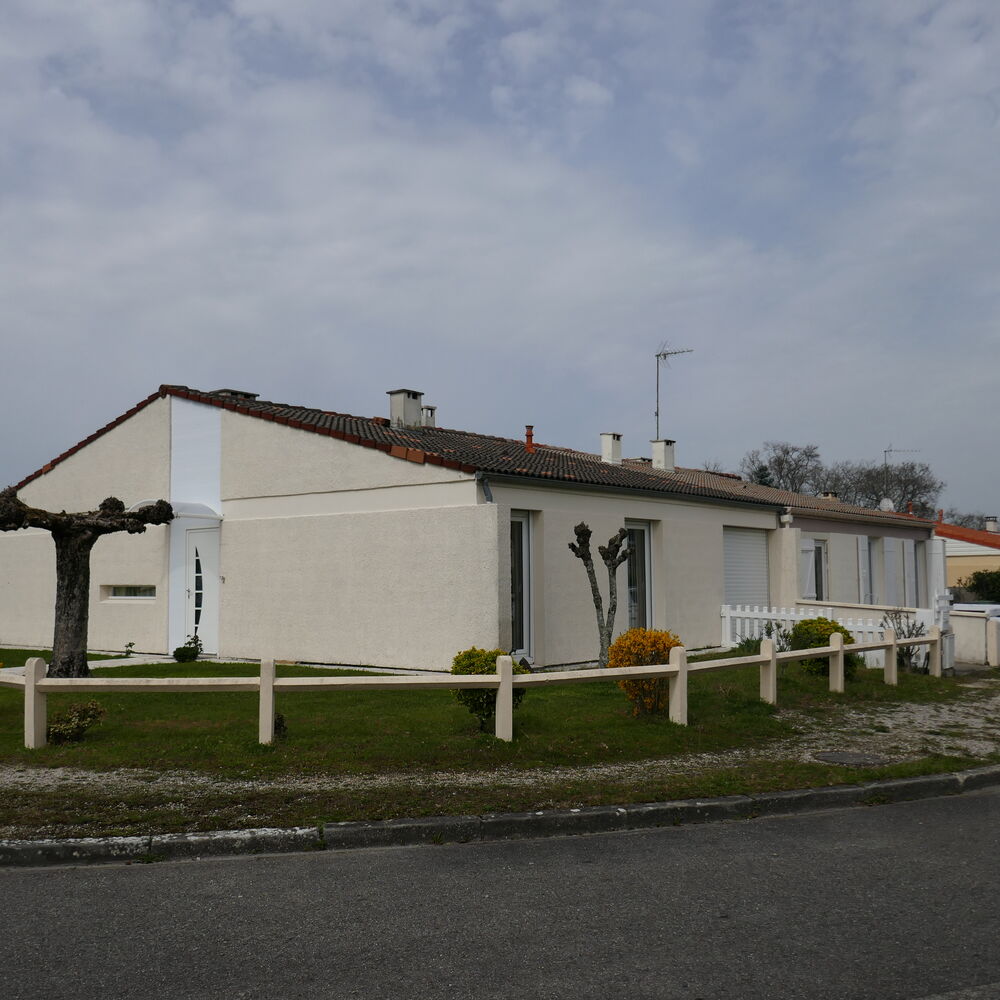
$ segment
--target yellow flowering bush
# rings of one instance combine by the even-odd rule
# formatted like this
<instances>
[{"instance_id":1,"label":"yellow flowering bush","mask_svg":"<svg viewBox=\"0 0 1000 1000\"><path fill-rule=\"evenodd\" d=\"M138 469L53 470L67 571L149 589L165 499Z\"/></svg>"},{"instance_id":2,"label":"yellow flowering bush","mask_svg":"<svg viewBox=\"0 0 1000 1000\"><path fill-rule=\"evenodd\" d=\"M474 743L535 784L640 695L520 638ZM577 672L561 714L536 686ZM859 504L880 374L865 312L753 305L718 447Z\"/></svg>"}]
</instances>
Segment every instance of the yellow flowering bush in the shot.
<instances>
[{"instance_id":1,"label":"yellow flowering bush","mask_svg":"<svg viewBox=\"0 0 1000 1000\"><path fill-rule=\"evenodd\" d=\"M669 661L669 650L682 644L681 639L671 631L634 628L621 634L609 648L608 668L644 665L665 664ZM668 709L668 677L644 679L624 679L617 682L632 703L632 714L636 716L644 714L662 714Z\"/></svg>"}]
</instances>

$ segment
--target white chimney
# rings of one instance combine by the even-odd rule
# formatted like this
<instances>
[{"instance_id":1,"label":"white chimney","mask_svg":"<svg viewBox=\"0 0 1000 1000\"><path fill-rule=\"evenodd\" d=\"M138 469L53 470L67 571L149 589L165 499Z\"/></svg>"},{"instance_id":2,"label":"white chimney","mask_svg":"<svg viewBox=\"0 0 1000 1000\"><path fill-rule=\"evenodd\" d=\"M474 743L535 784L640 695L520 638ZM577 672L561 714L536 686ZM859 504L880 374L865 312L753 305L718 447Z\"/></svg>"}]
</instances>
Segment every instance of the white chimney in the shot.
<instances>
[{"instance_id":1,"label":"white chimney","mask_svg":"<svg viewBox=\"0 0 1000 1000\"><path fill-rule=\"evenodd\" d=\"M390 397L390 421L392 426L419 427L422 422L422 392L409 389L399 389L386 392Z\"/></svg>"},{"instance_id":2,"label":"white chimney","mask_svg":"<svg viewBox=\"0 0 1000 1000\"><path fill-rule=\"evenodd\" d=\"M996 533L1000 532L1000 526L998 526L998 519L995 515L985 517L985 530L989 532Z\"/></svg>"},{"instance_id":3,"label":"white chimney","mask_svg":"<svg viewBox=\"0 0 1000 1000\"><path fill-rule=\"evenodd\" d=\"M676 469L674 451L675 441L667 439L652 440L652 468L674 471Z\"/></svg>"},{"instance_id":4,"label":"white chimney","mask_svg":"<svg viewBox=\"0 0 1000 1000\"><path fill-rule=\"evenodd\" d=\"M436 406L428 405L423 405L421 409L421 424L425 427L436 427Z\"/></svg>"},{"instance_id":5,"label":"white chimney","mask_svg":"<svg viewBox=\"0 0 1000 1000\"><path fill-rule=\"evenodd\" d=\"M602 461L613 464L621 464L622 459L621 454L621 440L622 436L620 433L604 432L601 435Z\"/></svg>"}]
</instances>

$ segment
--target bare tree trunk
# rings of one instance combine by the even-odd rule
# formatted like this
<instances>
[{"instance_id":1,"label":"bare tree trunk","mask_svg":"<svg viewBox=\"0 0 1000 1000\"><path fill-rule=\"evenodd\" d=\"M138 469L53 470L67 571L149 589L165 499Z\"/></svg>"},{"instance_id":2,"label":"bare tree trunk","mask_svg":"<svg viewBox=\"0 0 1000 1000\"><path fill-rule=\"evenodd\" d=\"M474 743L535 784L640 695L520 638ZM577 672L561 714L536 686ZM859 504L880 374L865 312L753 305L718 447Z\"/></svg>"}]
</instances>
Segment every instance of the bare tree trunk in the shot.
<instances>
[{"instance_id":1,"label":"bare tree trunk","mask_svg":"<svg viewBox=\"0 0 1000 1000\"><path fill-rule=\"evenodd\" d=\"M90 567L89 561L91 550L99 536L89 531L64 531L52 532L56 550L56 569L57 581L52 659L48 671L49 677L85 677L90 675L87 661Z\"/></svg>"},{"instance_id":2,"label":"bare tree trunk","mask_svg":"<svg viewBox=\"0 0 1000 1000\"><path fill-rule=\"evenodd\" d=\"M617 589L616 574L618 568L628 555L628 547L621 551L623 541L627 538L627 530L623 527L609 539L607 546L599 546L599 551L608 570L609 580L609 604L607 617L605 618L602 598L596 577L590 546L591 530L586 523L582 522L574 527L577 542L569 544L569 548L584 564L590 584L596 615L599 634L599 652L598 665L603 668L607 666L617 607Z\"/></svg>"},{"instance_id":3,"label":"bare tree trunk","mask_svg":"<svg viewBox=\"0 0 1000 1000\"><path fill-rule=\"evenodd\" d=\"M53 650L48 677L90 676L86 656L89 612L90 552L97 539L103 535L123 531L133 535L145 532L148 525L164 525L173 520L172 506L163 499L128 511L120 499L108 496L96 510L73 513L49 511L30 507L20 500L13 486L0 491L0 531L14 531L27 528L40 528L50 532L55 542L57 578Z\"/></svg>"}]
</instances>

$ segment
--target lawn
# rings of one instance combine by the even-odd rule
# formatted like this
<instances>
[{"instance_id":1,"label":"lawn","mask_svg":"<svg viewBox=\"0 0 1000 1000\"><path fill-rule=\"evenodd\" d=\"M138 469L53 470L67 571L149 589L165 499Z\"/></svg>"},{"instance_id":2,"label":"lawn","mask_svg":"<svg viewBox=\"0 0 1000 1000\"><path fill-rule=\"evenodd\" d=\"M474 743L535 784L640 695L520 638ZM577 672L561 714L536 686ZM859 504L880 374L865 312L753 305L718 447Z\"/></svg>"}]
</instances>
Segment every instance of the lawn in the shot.
<instances>
[{"instance_id":1,"label":"lawn","mask_svg":"<svg viewBox=\"0 0 1000 1000\"><path fill-rule=\"evenodd\" d=\"M51 650L0 648L0 667L19 667L24 665L27 659L40 656L48 662L51 658ZM114 659L123 654L104 654L88 653L87 657L88 661L94 661Z\"/></svg>"},{"instance_id":2,"label":"lawn","mask_svg":"<svg viewBox=\"0 0 1000 1000\"><path fill-rule=\"evenodd\" d=\"M878 769L852 770L788 760L759 761L742 769L721 761L694 774L587 777L541 775L527 783L515 774L555 768L643 761L694 753L760 748L794 734L793 723L757 698L758 669L744 667L690 676L689 726L678 726L661 717L633 718L625 697L614 683L589 683L532 689L516 714L513 744L478 731L477 721L446 691L332 692L278 693L276 709L287 720L288 736L269 747L257 744L257 696L249 693L183 694L101 693L107 716L83 742L28 751L22 747L22 692L0 687L0 765L63 766L93 771L139 767L154 772L197 772L210 780L181 791L156 787L94 788L64 783L48 788L6 788L0 806L0 824L13 834L63 836L301 824L346 819L530 809L722 794L838 783L971 766L970 759L937 757ZM829 694L825 680L789 664L779 676L780 706L835 716L837 705L950 700L963 693L954 680L902 674L898 689L884 686L880 672L863 671L842 697ZM100 671L102 676L248 676L256 672L252 664L127 665ZM421 774L481 772L480 783L417 780ZM306 667L278 666L279 677L330 673ZM49 696L50 718L80 695ZM248 790L237 783L248 780L271 783ZM326 781L326 788L309 788L309 781Z\"/></svg>"}]
</instances>

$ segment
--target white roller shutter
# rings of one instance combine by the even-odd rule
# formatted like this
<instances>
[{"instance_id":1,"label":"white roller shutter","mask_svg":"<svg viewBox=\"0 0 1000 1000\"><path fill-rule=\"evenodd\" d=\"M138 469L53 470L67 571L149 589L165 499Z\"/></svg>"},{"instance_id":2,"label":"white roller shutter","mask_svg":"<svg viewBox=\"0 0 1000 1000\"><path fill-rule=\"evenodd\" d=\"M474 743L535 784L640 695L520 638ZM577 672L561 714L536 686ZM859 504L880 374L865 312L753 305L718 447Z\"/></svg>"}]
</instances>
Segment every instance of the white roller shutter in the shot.
<instances>
[{"instance_id":1,"label":"white roller shutter","mask_svg":"<svg viewBox=\"0 0 1000 1000\"><path fill-rule=\"evenodd\" d=\"M815 563L816 547L815 540L811 537L800 537L800 565L799 569L800 581L800 595L804 601L815 601L817 597L816 590L816 567Z\"/></svg>"},{"instance_id":2,"label":"white roller shutter","mask_svg":"<svg viewBox=\"0 0 1000 1000\"><path fill-rule=\"evenodd\" d=\"M901 606L902 602L899 595L898 544L895 538L883 538L883 551L885 590L885 604L892 607Z\"/></svg>"},{"instance_id":3,"label":"white roller shutter","mask_svg":"<svg viewBox=\"0 0 1000 1000\"><path fill-rule=\"evenodd\" d=\"M903 565L904 591L903 602L905 607L915 607L917 603L917 584L916 573L915 542L911 539L904 539L902 543L903 549Z\"/></svg>"},{"instance_id":4,"label":"white roller shutter","mask_svg":"<svg viewBox=\"0 0 1000 1000\"><path fill-rule=\"evenodd\" d=\"M873 604L872 581L870 575L871 558L868 537L859 535L857 539L859 592L859 603L866 604Z\"/></svg>"},{"instance_id":5,"label":"white roller shutter","mask_svg":"<svg viewBox=\"0 0 1000 1000\"><path fill-rule=\"evenodd\" d=\"M769 606L767 531L760 529L724 527L725 602L731 606Z\"/></svg>"}]
</instances>

